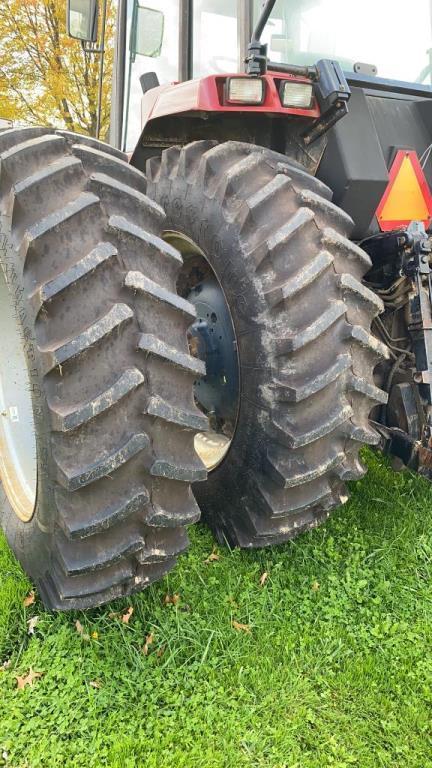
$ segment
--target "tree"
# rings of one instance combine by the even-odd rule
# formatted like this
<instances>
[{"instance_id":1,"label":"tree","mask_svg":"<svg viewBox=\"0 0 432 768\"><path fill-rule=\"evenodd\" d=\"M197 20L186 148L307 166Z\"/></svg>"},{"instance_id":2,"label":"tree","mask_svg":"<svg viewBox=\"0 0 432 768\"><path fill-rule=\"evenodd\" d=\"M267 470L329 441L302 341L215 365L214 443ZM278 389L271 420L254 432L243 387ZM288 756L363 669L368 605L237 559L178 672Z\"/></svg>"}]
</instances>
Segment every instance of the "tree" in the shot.
<instances>
[{"instance_id":1,"label":"tree","mask_svg":"<svg viewBox=\"0 0 432 768\"><path fill-rule=\"evenodd\" d=\"M68 37L66 30L66 0L11 0L0 3L0 117L33 124L63 127L76 132L95 135L97 118L97 99L100 56L84 52L79 41ZM115 17L114 0L108 0L101 124L101 137L105 137L109 124L109 107L112 74L114 25Z\"/></svg>"}]
</instances>

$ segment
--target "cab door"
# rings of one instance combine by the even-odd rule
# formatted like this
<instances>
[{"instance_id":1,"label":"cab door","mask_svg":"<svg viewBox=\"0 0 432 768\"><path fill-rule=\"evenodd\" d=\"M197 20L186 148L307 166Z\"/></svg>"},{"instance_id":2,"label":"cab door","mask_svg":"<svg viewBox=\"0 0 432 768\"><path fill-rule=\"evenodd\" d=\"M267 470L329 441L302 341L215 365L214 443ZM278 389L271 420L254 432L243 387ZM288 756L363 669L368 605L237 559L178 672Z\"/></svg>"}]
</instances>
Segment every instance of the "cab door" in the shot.
<instances>
[{"instance_id":1,"label":"cab door","mask_svg":"<svg viewBox=\"0 0 432 768\"><path fill-rule=\"evenodd\" d=\"M138 141L141 131L141 108L142 90L139 77L146 72L156 72L161 84L177 81L179 77L179 40L180 18L180 0L127 0L126 56L122 148L126 151L132 150Z\"/></svg>"}]
</instances>

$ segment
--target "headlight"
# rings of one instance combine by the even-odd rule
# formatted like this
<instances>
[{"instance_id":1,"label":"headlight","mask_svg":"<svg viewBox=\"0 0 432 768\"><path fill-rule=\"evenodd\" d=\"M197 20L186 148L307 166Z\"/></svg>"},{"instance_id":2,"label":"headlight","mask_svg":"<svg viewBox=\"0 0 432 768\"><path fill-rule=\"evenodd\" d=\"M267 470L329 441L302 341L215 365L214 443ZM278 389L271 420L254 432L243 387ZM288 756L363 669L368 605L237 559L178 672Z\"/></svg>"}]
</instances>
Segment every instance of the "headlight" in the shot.
<instances>
[{"instance_id":1,"label":"headlight","mask_svg":"<svg viewBox=\"0 0 432 768\"><path fill-rule=\"evenodd\" d=\"M293 82L288 80L281 83L280 90L280 96L283 107L290 107L302 109L310 109L313 105L313 87L311 83Z\"/></svg>"},{"instance_id":2,"label":"headlight","mask_svg":"<svg viewBox=\"0 0 432 768\"><path fill-rule=\"evenodd\" d=\"M265 81L257 77L250 78L248 77L234 77L228 79L226 85L226 102L234 104L262 104L264 100L264 95Z\"/></svg>"}]
</instances>

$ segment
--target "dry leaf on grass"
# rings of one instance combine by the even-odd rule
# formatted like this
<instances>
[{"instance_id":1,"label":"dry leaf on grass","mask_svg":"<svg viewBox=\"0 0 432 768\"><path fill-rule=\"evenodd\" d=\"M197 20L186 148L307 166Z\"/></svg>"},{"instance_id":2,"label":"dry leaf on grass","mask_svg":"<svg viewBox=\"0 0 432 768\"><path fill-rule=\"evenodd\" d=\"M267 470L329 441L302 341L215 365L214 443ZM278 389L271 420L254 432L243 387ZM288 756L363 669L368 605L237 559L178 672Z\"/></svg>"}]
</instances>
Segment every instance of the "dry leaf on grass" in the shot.
<instances>
[{"instance_id":1,"label":"dry leaf on grass","mask_svg":"<svg viewBox=\"0 0 432 768\"><path fill-rule=\"evenodd\" d=\"M28 607L35 603L36 598L34 590L33 590L24 598L23 603L24 607Z\"/></svg>"},{"instance_id":2,"label":"dry leaf on grass","mask_svg":"<svg viewBox=\"0 0 432 768\"><path fill-rule=\"evenodd\" d=\"M251 633L251 629L250 626L236 621L237 620L233 620L232 623L233 628L237 630L237 631L241 631L247 633Z\"/></svg>"},{"instance_id":3,"label":"dry leaf on grass","mask_svg":"<svg viewBox=\"0 0 432 768\"><path fill-rule=\"evenodd\" d=\"M35 628L37 625L39 620L39 616L35 616L27 620L28 628L28 634L30 635L34 635L35 633Z\"/></svg>"},{"instance_id":4,"label":"dry leaf on grass","mask_svg":"<svg viewBox=\"0 0 432 768\"><path fill-rule=\"evenodd\" d=\"M115 612L111 612L108 614L108 618L113 620L115 619L119 620L123 623L128 624L131 617L134 611L133 607L131 606L130 606L125 613Z\"/></svg>"},{"instance_id":5,"label":"dry leaf on grass","mask_svg":"<svg viewBox=\"0 0 432 768\"><path fill-rule=\"evenodd\" d=\"M94 688L96 689L100 689L102 686L102 685L101 681L96 679L89 682L89 685Z\"/></svg>"},{"instance_id":6,"label":"dry leaf on grass","mask_svg":"<svg viewBox=\"0 0 432 768\"><path fill-rule=\"evenodd\" d=\"M95 640L97 640L99 636L97 631L93 631L91 634L91 638Z\"/></svg>"},{"instance_id":7,"label":"dry leaf on grass","mask_svg":"<svg viewBox=\"0 0 432 768\"><path fill-rule=\"evenodd\" d=\"M179 594L175 594L171 595L167 594L164 599L164 604L167 605L176 605L178 604L180 600L180 596Z\"/></svg>"},{"instance_id":8,"label":"dry leaf on grass","mask_svg":"<svg viewBox=\"0 0 432 768\"><path fill-rule=\"evenodd\" d=\"M134 611L133 607L131 605L126 612L122 615L121 619L123 624L128 624L131 617Z\"/></svg>"},{"instance_id":9,"label":"dry leaf on grass","mask_svg":"<svg viewBox=\"0 0 432 768\"><path fill-rule=\"evenodd\" d=\"M33 671L31 667L27 675L20 676L16 676L17 686L17 690L23 690L27 685L33 688L34 681L39 678L41 678L43 673Z\"/></svg>"},{"instance_id":10,"label":"dry leaf on grass","mask_svg":"<svg viewBox=\"0 0 432 768\"><path fill-rule=\"evenodd\" d=\"M314 581L311 586L311 589L314 591L318 591L320 588L320 583L318 581Z\"/></svg>"},{"instance_id":11,"label":"dry leaf on grass","mask_svg":"<svg viewBox=\"0 0 432 768\"><path fill-rule=\"evenodd\" d=\"M150 647L154 642L154 635L155 634L151 633L147 635L145 643L142 649L143 654L146 656L148 655L150 648Z\"/></svg>"},{"instance_id":12,"label":"dry leaf on grass","mask_svg":"<svg viewBox=\"0 0 432 768\"><path fill-rule=\"evenodd\" d=\"M264 572L261 576L259 582L261 586L264 586L268 578L268 572Z\"/></svg>"},{"instance_id":13,"label":"dry leaf on grass","mask_svg":"<svg viewBox=\"0 0 432 768\"><path fill-rule=\"evenodd\" d=\"M211 554L204 560L205 564L209 564L212 562L220 560L220 556L217 552L216 550L213 550Z\"/></svg>"},{"instance_id":14,"label":"dry leaf on grass","mask_svg":"<svg viewBox=\"0 0 432 768\"><path fill-rule=\"evenodd\" d=\"M165 646L161 646L156 652L156 656L160 659L163 655L165 651Z\"/></svg>"},{"instance_id":15,"label":"dry leaf on grass","mask_svg":"<svg viewBox=\"0 0 432 768\"><path fill-rule=\"evenodd\" d=\"M84 631L84 627L83 626L79 620L77 620L75 624L76 630L82 637L85 640L90 640L90 638L89 634Z\"/></svg>"}]
</instances>

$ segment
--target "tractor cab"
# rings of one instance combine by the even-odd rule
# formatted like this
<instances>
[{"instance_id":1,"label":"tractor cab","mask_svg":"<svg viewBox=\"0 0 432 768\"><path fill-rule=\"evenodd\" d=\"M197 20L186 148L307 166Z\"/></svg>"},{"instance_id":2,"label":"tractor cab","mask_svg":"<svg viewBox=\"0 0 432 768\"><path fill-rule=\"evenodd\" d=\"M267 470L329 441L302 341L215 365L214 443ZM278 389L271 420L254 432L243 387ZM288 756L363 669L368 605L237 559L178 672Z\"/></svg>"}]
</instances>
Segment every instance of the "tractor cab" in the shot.
<instances>
[{"instance_id":1,"label":"tractor cab","mask_svg":"<svg viewBox=\"0 0 432 768\"><path fill-rule=\"evenodd\" d=\"M305 72L321 60L338 62L350 87L376 95L385 93L387 98L413 100L430 97L432 77L431 0L417 0L415 14L406 14L406 7L402 0L365 1L360 4L347 3L342 0L268 0L264 3L257 0L119 0L117 15L110 142L127 152L133 151L148 120L154 119L149 107L154 101L144 98L150 89L205 78L244 73L255 28L259 28L259 41L270 71L294 73L296 69ZM68 30L71 35L91 44L96 42L99 10L97 0L68 0ZM175 88L169 101L173 113L185 112L191 105L180 96L186 92ZM297 93L292 106L307 106L306 89L303 96ZM261 106L256 100L248 102L244 98L238 103L246 107ZM105 0L102 11L102 41L106 6ZM268 103L263 100L269 114L274 111ZM251 74L263 74L259 69Z\"/></svg>"},{"instance_id":2,"label":"tractor cab","mask_svg":"<svg viewBox=\"0 0 432 768\"><path fill-rule=\"evenodd\" d=\"M148 159L174 144L182 145L192 140L242 140L279 151L295 160L333 189L333 201L354 218L356 240L378 232L389 224L376 213L388 186L393 163L399 149L414 152L418 160L427 152L432 135L431 0L418 0L415 14L406 14L402 0L365 1L360 4L348 4L342 0L241 0L120 0L118 12L110 142L132 155L132 164L143 169ZM397 206L390 221L411 221L412 210L406 213ZM431 164L423 163L421 178L432 185ZM419 215L419 205L413 212L428 224L428 213Z\"/></svg>"},{"instance_id":3,"label":"tractor cab","mask_svg":"<svg viewBox=\"0 0 432 768\"><path fill-rule=\"evenodd\" d=\"M116 66L118 87L115 106L117 117L112 137L126 152L135 148L143 126L141 103L144 89L156 81L143 80L143 75L153 71L161 85L204 77L244 72L249 42L265 4L256 0L128 0L122 0L119 7L118 37ZM319 60L338 60L350 85L367 84L370 88L387 86L387 90L400 93L402 82L413 93L429 92L431 80L431 0L418 0L415 14L407 14L403 0L378 2L367 0L360 4L347 3L342 0L277 0L262 31L261 42L266 45L269 61L277 65L313 66Z\"/></svg>"}]
</instances>

